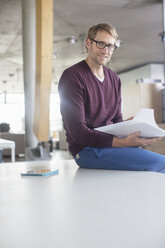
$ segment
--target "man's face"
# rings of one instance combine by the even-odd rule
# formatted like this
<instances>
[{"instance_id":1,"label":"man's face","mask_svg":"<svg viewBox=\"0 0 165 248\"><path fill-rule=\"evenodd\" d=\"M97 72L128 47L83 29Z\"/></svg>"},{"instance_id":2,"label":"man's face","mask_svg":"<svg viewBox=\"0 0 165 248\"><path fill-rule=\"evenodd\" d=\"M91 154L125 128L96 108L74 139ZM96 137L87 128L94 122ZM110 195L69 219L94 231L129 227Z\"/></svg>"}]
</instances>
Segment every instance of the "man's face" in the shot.
<instances>
[{"instance_id":1,"label":"man's face","mask_svg":"<svg viewBox=\"0 0 165 248\"><path fill-rule=\"evenodd\" d=\"M95 64L100 65L105 65L110 59L113 53L107 46L105 48L101 49L97 47L96 43L95 41L99 41L104 42L106 44L110 44L114 45L116 41L109 33L103 30L104 31L98 31L93 41L88 38L86 42L86 45L88 49L88 56Z\"/></svg>"}]
</instances>

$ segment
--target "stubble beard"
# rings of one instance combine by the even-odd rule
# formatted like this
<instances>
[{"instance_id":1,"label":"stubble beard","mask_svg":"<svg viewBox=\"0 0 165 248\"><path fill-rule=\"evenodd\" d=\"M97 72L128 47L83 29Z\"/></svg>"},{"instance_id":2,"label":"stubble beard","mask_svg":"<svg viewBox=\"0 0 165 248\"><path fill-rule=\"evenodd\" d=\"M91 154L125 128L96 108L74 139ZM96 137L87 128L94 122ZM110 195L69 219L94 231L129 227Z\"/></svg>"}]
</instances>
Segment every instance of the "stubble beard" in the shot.
<instances>
[{"instance_id":1,"label":"stubble beard","mask_svg":"<svg viewBox=\"0 0 165 248\"><path fill-rule=\"evenodd\" d=\"M106 62L102 62L98 59L97 58L96 56L95 62L97 62L97 64L101 66L105 66L111 59L111 56L110 56L104 61Z\"/></svg>"}]
</instances>

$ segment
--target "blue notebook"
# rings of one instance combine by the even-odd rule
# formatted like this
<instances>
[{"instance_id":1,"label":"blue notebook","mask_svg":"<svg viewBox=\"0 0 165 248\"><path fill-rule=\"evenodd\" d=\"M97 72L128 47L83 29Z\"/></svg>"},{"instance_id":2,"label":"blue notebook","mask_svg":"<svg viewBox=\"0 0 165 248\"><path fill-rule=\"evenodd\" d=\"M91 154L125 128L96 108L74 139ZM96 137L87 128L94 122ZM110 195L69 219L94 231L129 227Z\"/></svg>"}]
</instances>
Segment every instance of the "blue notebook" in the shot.
<instances>
[{"instance_id":1,"label":"blue notebook","mask_svg":"<svg viewBox=\"0 0 165 248\"><path fill-rule=\"evenodd\" d=\"M21 173L21 176L44 176L55 175L59 173L59 169L35 169L31 170Z\"/></svg>"}]
</instances>

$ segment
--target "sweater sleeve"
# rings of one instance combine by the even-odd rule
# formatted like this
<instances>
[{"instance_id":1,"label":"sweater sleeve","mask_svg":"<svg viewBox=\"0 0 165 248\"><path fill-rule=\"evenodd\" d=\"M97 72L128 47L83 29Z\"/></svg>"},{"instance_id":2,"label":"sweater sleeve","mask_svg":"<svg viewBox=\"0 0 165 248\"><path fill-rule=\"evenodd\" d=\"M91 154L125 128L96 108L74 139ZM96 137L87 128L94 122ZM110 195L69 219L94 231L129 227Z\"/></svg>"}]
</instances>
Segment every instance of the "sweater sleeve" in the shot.
<instances>
[{"instance_id":1,"label":"sweater sleeve","mask_svg":"<svg viewBox=\"0 0 165 248\"><path fill-rule=\"evenodd\" d=\"M81 79L78 75L73 75L73 73L66 71L64 71L59 83L60 106L64 127L66 129L67 141L71 140L72 143L78 144L87 147L103 148L104 147L112 147L112 141L114 136L112 135L101 132L88 128L85 118L85 105L84 98L85 90L84 85Z\"/></svg>"},{"instance_id":2,"label":"sweater sleeve","mask_svg":"<svg viewBox=\"0 0 165 248\"><path fill-rule=\"evenodd\" d=\"M118 97L117 106L117 110L114 118L112 119L113 123L116 123L124 121L123 120L123 118L121 110L121 105L122 101L121 96L121 81L118 77L118 91L117 89L118 93Z\"/></svg>"}]
</instances>

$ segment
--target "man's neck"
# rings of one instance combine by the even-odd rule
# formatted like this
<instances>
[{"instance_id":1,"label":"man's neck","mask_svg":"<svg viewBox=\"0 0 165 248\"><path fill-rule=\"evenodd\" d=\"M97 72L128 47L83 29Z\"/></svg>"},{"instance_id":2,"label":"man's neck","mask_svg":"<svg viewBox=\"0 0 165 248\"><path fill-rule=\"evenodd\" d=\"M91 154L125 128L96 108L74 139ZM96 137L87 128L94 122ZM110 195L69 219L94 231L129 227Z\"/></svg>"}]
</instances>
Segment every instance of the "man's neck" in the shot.
<instances>
[{"instance_id":1,"label":"man's neck","mask_svg":"<svg viewBox=\"0 0 165 248\"><path fill-rule=\"evenodd\" d=\"M92 60L87 57L86 60L85 60L88 65L93 73L99 77L101 78L104 77L104 73L103 66L102 65L98 65L92 61Z\"/></svg>"}]
</instances>

